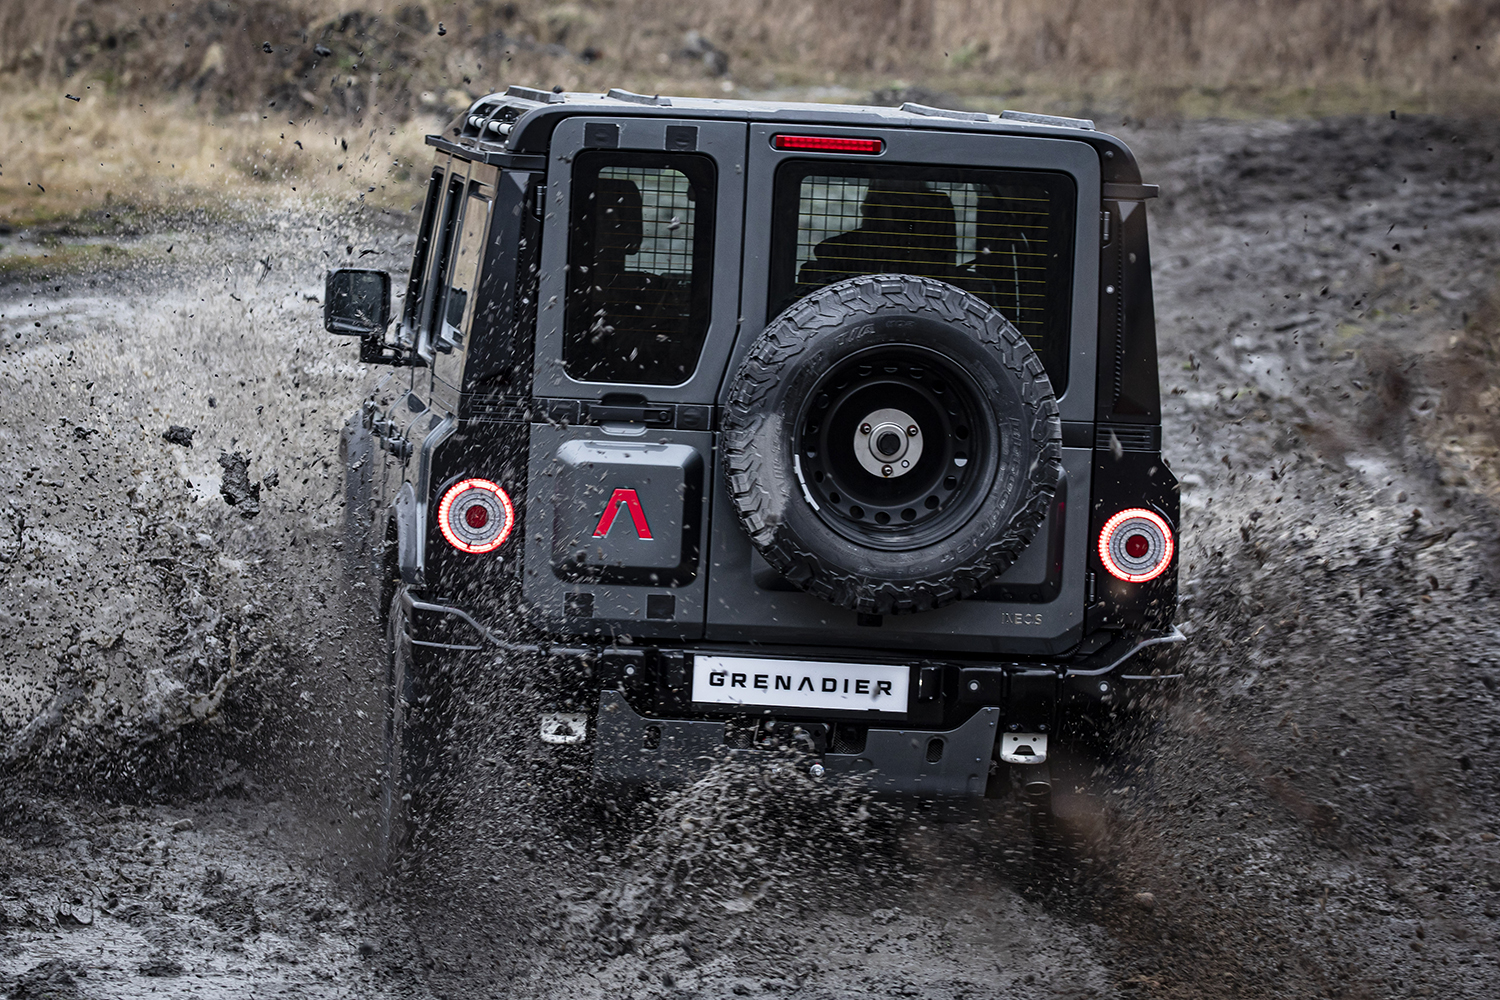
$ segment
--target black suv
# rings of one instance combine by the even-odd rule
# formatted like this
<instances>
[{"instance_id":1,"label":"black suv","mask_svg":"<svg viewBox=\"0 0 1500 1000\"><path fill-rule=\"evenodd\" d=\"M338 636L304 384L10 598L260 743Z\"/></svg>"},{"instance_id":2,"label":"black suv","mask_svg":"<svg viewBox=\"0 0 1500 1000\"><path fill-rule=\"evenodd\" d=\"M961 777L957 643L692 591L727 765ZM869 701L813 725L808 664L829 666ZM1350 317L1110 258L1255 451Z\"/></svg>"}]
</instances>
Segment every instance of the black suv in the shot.
<instances>
[{"instance_id":1,"label":"black suv","mask_svg":"<svg viewBox=\"0 0 1500 1000\"><path fill-rule=\"evenodd\" d=\"M375 394L344 430L350 559L377 584L390 629L388 806L428 778L451 730L443 721L466 669L505 675L545 661L550 685L526 724L531 742L588 762L608 782L678 782L715 758L793 753L811 777L903 797L995 795L1007 774L1044 793L1049 736L1115 702L1128 682L1165 676L1176 598L1177 483L1161 458L1159 393L1145 203L1153 195L1128 148L1087 121L1006 111L998 116L909 104L891 108L547 92L515 87L481 100L430 145L437 151L398 325L392 335L390 278L380 271L336 270L327 276L326 327L361 337L360 360L400 367L399 393Z\"/></svg>"}]
</instances>

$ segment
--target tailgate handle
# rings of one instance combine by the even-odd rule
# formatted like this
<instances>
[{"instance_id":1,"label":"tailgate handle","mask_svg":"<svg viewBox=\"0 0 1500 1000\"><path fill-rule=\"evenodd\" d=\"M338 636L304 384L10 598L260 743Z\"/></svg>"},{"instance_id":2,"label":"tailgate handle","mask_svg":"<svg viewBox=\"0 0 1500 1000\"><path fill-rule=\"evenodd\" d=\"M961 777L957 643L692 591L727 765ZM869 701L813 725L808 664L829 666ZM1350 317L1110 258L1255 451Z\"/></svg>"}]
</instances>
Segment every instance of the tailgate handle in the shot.
<instances>
[{"instance_id":1,"label":"tailgate handle","mask_svg":"<svg viewBox=\"0 0 1500 1000\"><path fill-rule=\"evenodd\" d=\"M625 405L612 405L589 403L586 409L586 418L593 423L618 422L664 425L672 425L675 415L673 406Z\"/></svg>"}]
</instances>

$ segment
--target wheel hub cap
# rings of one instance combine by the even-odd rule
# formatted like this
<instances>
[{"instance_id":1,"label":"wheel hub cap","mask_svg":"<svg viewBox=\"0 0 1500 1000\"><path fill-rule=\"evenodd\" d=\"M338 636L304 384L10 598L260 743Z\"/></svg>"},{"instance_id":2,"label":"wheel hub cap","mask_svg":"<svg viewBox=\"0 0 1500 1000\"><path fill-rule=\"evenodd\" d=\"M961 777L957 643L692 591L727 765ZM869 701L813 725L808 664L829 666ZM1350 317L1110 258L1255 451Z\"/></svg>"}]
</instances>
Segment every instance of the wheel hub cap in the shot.
<instances>
[{"instance_id":1,"label":"wheel hub cap","mask_svg":"<svg viewBox=\"0 0 1500 1000\"><path fill-rule=\"evenodd\" d=\"M860 466L873 475L888 479L902 476L909 472L921 458L923 449L921 429L909 413L895 408L883 408L871 412L860 423L853 440L853 451Z\"/></svg>"}]
</instances>

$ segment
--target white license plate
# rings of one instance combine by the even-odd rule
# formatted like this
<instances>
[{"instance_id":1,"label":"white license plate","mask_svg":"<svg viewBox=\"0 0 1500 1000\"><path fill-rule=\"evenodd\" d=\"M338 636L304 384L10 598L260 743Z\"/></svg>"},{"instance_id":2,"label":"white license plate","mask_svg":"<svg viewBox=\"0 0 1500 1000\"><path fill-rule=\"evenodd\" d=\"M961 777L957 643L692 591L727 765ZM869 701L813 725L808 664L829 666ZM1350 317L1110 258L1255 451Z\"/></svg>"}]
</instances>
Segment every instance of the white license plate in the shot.
<instances>
[{"instance_id":1,"label":"white license plate","mask_svg":"<svg viewBox=\"0 0 1500 1000\"><path fill-rule=\"evenodd\" d=\"M907 713L910 668L904 665L864 664L695 654L693 660L693 702L714 704L851 711L871 711L898 714Z\"/></svg>"}]
</instances>

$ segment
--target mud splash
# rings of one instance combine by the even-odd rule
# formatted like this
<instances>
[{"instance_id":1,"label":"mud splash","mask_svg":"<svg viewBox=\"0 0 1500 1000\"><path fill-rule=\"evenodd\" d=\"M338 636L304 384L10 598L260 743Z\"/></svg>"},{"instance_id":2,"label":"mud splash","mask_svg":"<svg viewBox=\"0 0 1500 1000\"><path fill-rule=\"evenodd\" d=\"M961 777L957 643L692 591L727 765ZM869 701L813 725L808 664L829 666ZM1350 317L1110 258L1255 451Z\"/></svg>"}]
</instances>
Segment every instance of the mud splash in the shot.
<instances>
[{"instance_id":1,"label":"mud splash","mask_svg":"<svg viewBox=\"0 0 1500 1000\"><path fill-rule=\"evenodd\" d=\"M1039 851L1018 803L1003 800L958 817L897 810L736 772L647 798L566 797L555 765L505 755L507 691L475 691L453 808L437 819L404 874L377 879L368 864L373 622L347 611L339 587L337 429L371 381L318 327L314 296L324 261L396 239L403 221L282 213L250 227L145 236L176 248L169 263L74 289L57 280L8 285L0 296L0 443L0 640L5 648L0 736L10 755L0 829L4 988L130 997L201 974L221 984L276 981L307 995L598 996L754 995L1087 996L1483 995L1494 976L1500 699L1495 507L1485 484L1483 373L1452 391L1444 373L1491 357L1473 324L1500 271L1500 136L1491 124L1365 119L1306 123L1216 123L1124 130L1165 195L1152 211L1168 459L1184 485L1183 617L1192 639L1179 692L1147 702L1114 751L1071 772L1062 843ZM239 451L262 486L260 515L248 522L221 501L218 454ZM172 424L194 430L191 448L161 438Z\"/></svg>"}]
</instances>

